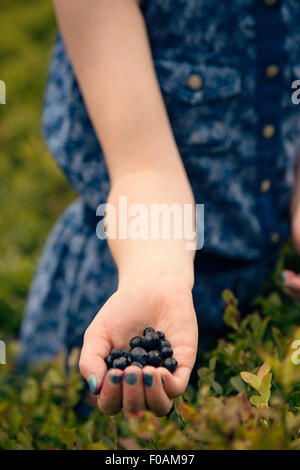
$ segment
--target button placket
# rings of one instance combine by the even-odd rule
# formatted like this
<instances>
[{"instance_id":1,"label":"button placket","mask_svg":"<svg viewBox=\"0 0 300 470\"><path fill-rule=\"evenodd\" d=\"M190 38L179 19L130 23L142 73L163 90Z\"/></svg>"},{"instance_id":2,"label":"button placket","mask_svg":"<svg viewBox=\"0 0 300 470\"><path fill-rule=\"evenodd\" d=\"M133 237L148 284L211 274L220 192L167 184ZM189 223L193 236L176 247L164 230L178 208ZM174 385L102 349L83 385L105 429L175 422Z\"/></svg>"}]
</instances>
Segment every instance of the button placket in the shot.
<instances>
[{"instance_id":1,"label":"button placket","mask_svg":"<svg viewBox=\"0 0 300 470\"><path fill-rule=\"evenodd\" d=\"M274 160L281 151L282 145L280 137L280 121L281 93L283 87L281 69L284 62L283 53L283 42L284 31L280 9L276 7L280 5L280 0L262 0L257 3L256 13L257 33L257 112L259 116L258 127L258 163L260 179L258 181L258 204L264 226L264 231L273 245L280 241L280 234L273 229L278 226L277 214L269 208L274 204L273 200L276 196L276 166Z\"/></svg>"}]
</instances>

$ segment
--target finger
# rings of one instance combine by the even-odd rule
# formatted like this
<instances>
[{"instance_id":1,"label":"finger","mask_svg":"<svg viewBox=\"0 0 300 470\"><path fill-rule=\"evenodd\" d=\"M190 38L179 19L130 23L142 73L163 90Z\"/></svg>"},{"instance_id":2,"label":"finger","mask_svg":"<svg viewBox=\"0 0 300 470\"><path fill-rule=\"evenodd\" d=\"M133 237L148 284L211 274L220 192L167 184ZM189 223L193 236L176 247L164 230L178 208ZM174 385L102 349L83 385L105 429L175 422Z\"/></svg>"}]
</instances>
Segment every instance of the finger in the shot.
<instances>
[{"instance_id":1,"label":"finger","mask_svg":"<svg viewBox=\"0 0 300 470\"><path fill-rule=\"evenodd\" d=\"M283 274L283 278L284 286L295 291L300 291L300 276L298 275L297 275L291 271L290 271L287 270L282 273Z\"/></svg>"},{"instance_id":2,"label":"finger","mask_svg":"<svg viewBox=\"0 0 300 470\"><path fill-rule=\"evenodd\" d=\"M190 368L184 366L180 366L172 375L166 368L160 367L156 369L160 374L163 380L163 386L166 393L170 398L175 398L180 395L183 394L188 384L191 372Z\"/></svg>"},{"instance_id":3,"label":"finger","mask_svg":"<svg viewBox=\"0 0 300 470\"><path fill-rule=\"evenodd\" d=\"M146 366L143 370L146 403L147 403L149 409L154 412L158 416L162 416L166 415L171 408L172 404L172 400L168 397L163 387L161 376L157 369L150 366Z\"/></svg>"},{"instance_id":4,"label":"finger","mask_svg":"<svg viewBox=\"0 0 300 470\"><path fill-rule=\"evenodd\" d=\"M130 412L142 410L146 409L145 392L144 393L143 375L142 370L136 366L130 366L125 369L124 373L124 377L122 381L122 401L125 417L129 416Z\"/></svg>"},{"instance_id":5,"label":"finger","mask_svg":"<svg viewBox=\"0 0 300 470\"><path fill-rule=\"evenodd\" d=\"M79 364L80 371L87 381L91 392L95 395L99 394L107 371L107 367L103 358L110 353L110 344L103 334L101 337L99 333L95 334L94 330L89 327L86 331L84 338L84 342L81 353Z\"/></svg>"},{"instance_id":6,"label":"finger","mask_svg":"<svg viewBox=\"0 0 300 470\"><path fill-rule=\"evenodd\" d=\"M293 290L292 288L286 287L285 286L284 290L288 295L296 299L300 299L300 291L298 290Z\"/></svg>"},{"instance_id":7,"label":"finger","mask_svg":"<svg viewBox=\"0 0 300 470\"><path fill-rule=\"evenodd\" d=\"M281 274L281 277L284 284L288 282L288 281L296 276L296 273L290 270L283 270Z\"/></svg>"},{"instance_id":8,"label":"finger","mask_svg":"<svg viewBox=\"0 0 300 470\"><path fill-rule=\"evenodd\" d=\"M97 399L98 405L100 409L104 414L113 415L119 412L122 406L122 381L123 371L118 369L111 369L106 375L104 381L100 394Z\"/></svg>"}]
</instances>

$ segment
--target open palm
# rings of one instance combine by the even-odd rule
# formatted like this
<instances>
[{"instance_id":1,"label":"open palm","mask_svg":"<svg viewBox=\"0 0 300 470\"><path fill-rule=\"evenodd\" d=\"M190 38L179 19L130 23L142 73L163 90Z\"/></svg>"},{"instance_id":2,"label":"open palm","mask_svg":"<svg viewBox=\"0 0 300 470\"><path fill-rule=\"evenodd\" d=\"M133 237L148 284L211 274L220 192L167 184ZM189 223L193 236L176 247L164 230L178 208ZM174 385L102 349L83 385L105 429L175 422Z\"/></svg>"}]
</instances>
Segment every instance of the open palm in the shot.
<instances>
[{"instance_id":1,"label":"open palm","mask_svg":"<svg viewBox=\"0 0 300 470\"><path fill-rule=\"evenodd\" d=\"M147 408L159 415L166 414L171 407L173 398L181 394L185 389L195 361L197 346L198 333L196 317L193 305L191 292L184 287L170 284L153 288L138 286L119 289L105 304L86 331L80 361L80 369L85 378L94 382L95 393L98 394L98 405L105 414L115 414L123 407L125 414ZM164 367L155 368L147 365L142 369L136 366L128 366L124 371L117 369L107 369L104 359L109 353L112 348L129 349L129 342L132 337L142 334L143 329L150 326L164 332L167 339L171 342L174 356L178 362L178 367L173 375Z\"/></svg>"}]
</instances>

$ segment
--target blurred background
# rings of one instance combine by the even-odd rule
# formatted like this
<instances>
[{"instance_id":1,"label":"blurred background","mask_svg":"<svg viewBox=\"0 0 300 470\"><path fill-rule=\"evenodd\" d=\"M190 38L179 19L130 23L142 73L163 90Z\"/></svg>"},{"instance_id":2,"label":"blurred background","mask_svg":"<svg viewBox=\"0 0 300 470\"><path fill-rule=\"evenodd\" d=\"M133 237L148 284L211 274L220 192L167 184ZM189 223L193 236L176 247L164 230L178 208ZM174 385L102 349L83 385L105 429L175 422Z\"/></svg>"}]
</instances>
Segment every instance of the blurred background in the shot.
<instances>
[{"instance_id":1,"label":"blurred background","mask_svg":"<svg viewBox=\"0 0 300 470\"><path fill-rule=\"evenodd\" d=\"M0 79L6 83L6 104L0 104L0 256L0 331L4 338L17 335L26 300L27 292L46 238L57 218L75 195L48 151L41 135L41 115L44 89L47 78L47 73L56 27L52 2L35 0L0 0Z\"/></svg>"}]
</instances>

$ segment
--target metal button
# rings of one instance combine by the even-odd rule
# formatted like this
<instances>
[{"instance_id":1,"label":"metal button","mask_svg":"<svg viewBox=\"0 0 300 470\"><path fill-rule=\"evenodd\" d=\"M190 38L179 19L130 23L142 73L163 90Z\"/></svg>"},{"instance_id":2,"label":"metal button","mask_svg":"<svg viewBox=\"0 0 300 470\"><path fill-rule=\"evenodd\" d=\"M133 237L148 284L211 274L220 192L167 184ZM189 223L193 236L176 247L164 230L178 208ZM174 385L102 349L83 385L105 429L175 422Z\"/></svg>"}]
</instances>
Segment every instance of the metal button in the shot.
<instances>
[{"instance_id":1,"label":"metal button","mask_svg":"<svg viewBox=\"0 0 300 470\"><path fill-rule=\"evenodd\" d=\"M267 67L265 72L267 77L271 79L276 78L279 74L279 68L276 64L272 64Z\"/></svg>"},{"instance_id":2,"label":"metal button","mask_svg":"<svg viewBox=\"0 0 300 470\"><path fill-rule=\"evenodd\" d=\"M261 192L265 193L269 191L271 184L270 180L266 180L268 179L264 180L263 180L261 184Z\"/></svg>"},{"instance_id":3,"label":"metal button","mask_svg":"<svg viewBox=\"0 0 300 470\"><path fill-rule=\"evenodd\" d=\"M278 242L280 238L280 236L278 232L274 232L271 234L271 238L270 236L272 243L276 244L277 242L278 244Z\"/></svg>"},{"instance_id":4,"label":"metal button","mask_svg":"<svg viewBox=\"0 0 300 470\"><path fill-rule=\"evenodd\" d=\"M203 84L203 81L200 75L196 74L193 74L189 76L187 83L188 87L193 90L197 90L201 88Z\"/></svg>"},{"instance_id":5,"label":"metal button","mask_svg":"<svg viewBox=\"0 0 300 470\"><path fill-rule=\"evenodd\" d=\"M279 0L264 0L265 5L268 6L274 6L277 2Z\"/></svg>"},{"instance_id":6,"label":"metal button","mask_svg":"<svg viewBox=\"0 0 300 470\"><path fill-rule=\"evenodd\" d=\"M275 129L274 125L269 124L264 127L262 132L264 137L264 138L269 139L273 137L275 133Z\"/></svg>"}]
</instances>

